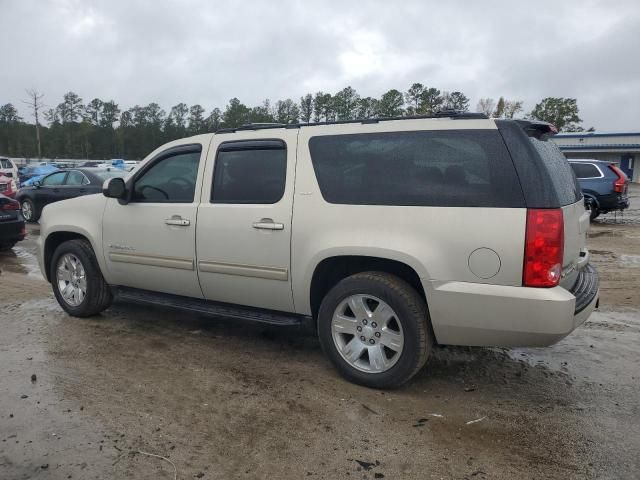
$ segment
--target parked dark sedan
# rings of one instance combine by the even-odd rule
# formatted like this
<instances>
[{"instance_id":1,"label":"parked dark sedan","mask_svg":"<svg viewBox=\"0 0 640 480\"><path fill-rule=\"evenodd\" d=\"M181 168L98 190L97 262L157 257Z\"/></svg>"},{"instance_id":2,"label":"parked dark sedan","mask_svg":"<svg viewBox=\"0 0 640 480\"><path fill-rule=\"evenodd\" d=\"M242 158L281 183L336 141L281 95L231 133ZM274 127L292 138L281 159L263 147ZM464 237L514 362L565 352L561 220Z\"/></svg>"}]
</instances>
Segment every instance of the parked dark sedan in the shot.
<instances>
[{"instance_id":1,"label":"parked dark sedan","mask_svg":"<svg viewBox=\"0 0 640 480\"><path fill-rule=\"evenodd\" d=\"M19 202L0 194L0 251L10 249L19 241L23 240L26 234L25 223L21 215Z\"/></svg>"},{"instance_id":2,"label":"parked dark sedan","mask_svg":"<svg viewBox=\"0 0 640 480\"><path fill-rule=\"evenodd\" d=\"M77 168L51 173L32 185L20 189L16 195L16 199L20 202L23 217L28 222L34 222L39 219L44 206L51 203L84 195L100 193L105 179L119 176L123 176L127 173L118 169L103 169Z\"/></svg>"},{"instance_id":3,"label":"parked dark sedan","mask_svg":"<svg viewBox=\"0 0 640 480\"><path fill-rule=\"evenodd\" d=\"M585 199L585 206L590 212L591 221L602 214L617 210L623 210L629 207L629 201L627 193L628 187L628 179L624 172L611 162L586 159L570 159L569 162L572 167L580 185Z\"/></svg>"}]
</instances>

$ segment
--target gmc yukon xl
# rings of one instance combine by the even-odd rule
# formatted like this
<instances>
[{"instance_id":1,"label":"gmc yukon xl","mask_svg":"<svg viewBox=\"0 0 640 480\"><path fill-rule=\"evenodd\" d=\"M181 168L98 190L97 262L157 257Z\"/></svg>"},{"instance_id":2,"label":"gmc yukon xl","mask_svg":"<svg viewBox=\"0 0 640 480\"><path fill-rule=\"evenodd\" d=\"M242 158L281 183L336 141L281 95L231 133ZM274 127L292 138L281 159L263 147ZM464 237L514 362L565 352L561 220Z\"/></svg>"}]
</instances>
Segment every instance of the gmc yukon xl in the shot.
<instances>
[{"instance_id":1,"label":"gmc yukon xl","mask_svg":"<svg viewBox=\"0 0 640 480\"><path fill-rule=\"evenodd\" d=\"M580 188L566 158L549 139L556 129L542 122L489 119L481 115L450 112L431 118L386 119L295 125L250 125L170 142L151 153L129 177L107 179L102 193L45 206L42 217L39 261L61 307L72 316L94 316L110 306L113 296L279 325L312 324L328 358L345 378L371 387L390 388L405 383L425 365L434 344L481 346L546 346L557 342L586 320L598 302L598 276L589 263L586 236L589 221Z\"/></svg>"}]
</instances>

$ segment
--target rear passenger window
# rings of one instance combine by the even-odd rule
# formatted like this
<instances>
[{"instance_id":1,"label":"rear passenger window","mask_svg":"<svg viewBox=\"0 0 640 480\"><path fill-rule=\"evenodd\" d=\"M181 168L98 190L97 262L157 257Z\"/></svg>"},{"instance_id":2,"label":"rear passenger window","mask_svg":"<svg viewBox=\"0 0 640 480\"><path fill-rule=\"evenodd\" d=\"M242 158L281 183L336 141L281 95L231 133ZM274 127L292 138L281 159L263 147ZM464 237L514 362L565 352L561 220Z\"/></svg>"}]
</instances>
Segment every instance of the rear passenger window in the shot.
<instances>
[{"instance_id":1,"label":"rear passenger window","mask_svg":"<svg viewBox=\"0 0 640 480\"><path fill-rule=\"evenodd\" d=\"M68 185L78 186L80 185L89 184L88 180L82 172L76 171L70 171L68 175L65 183Z\"/></svg>"},{"instance_id":2,"label":"rear passenger window","mask_svg":"<svg viewBox=\"0 0 640 480\"><path fill-rule=\"evenodd\" d=\"M286 175L286 157L287 153L285 143L278 141L253 141L249 142L232 142L227 145L222 144L216 158L215 164L211 202L226 204L273 204L278 202L284 195Z\"/></svg>"},{"instance_id":3,"label":"rear passenger window","mask_svg":"<svg viewBox=\"0 0 640 480\"><path fill-rule=\"evenodd\" d=\"M592 164L582 163L570 163L571 166L577 178L581 179L592 178L598 178L602 176L599 170L596 166Z\"/></svg>"},{"instance_id":4,"label":"rear passenger window","mask_svg":"<svg viewBox=\"0 0 640 480\"><path fill-rule=\"evenodd\" d=\"M439 131L395 132L311 137L309 144L312 161L322 194L327 202L340 204L430 206L524 207L524 199L515 169L498 131L486 130L450 130Z\"/></svg>"}]
</instances>

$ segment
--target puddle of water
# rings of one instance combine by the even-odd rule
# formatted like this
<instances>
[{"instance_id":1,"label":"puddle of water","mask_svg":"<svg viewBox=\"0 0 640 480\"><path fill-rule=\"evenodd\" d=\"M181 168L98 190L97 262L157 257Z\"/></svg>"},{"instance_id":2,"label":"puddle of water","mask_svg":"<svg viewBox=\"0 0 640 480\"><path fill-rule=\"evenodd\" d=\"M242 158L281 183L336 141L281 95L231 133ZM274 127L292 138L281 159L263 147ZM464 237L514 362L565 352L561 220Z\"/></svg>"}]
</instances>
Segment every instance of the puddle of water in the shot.
<instances>
[{"instance_id":1,"label":"puddle of water","mask_svg":"<svg viewBox=\"0 0 640 480\"><path fill-rule=\"evenodd\" d=\"M591 249L588 251L592 254L598 255L615 256L615 255L612 251L602 250Z\"/></svg>"},{"instance_id":2,"label":"puddle of water","mask_svg":"<svg viewBox=\"0 0 640 480\"><path fill-rule=\"evenodd\" d=\"M640 255L622 254L620 254L619 257L620 264L623 266L630 267L640 267Z\"/></svg>"},{"instance_id":3,"label":"puddle of water","mask_svg":"<svg viewBox=\"0 0 640 480\"><path fill-rule=\"evenodd\" d=\"M595 238L603 236L620 236L621 234L620 232L616 232L612 230L606 230L602 231L589 231L588 233L588 237L591 238Z\"/></svg>"},{"instance_id":4,"label":"puddle of water","mask_svg":"<svg viewBox=\"0 0 640 480\"><path fill-rule=\"evenodd\" d=\"M25 274L39 279L43 279L37 260L36 256L24 248L16 245L12 250L0 253L0 269L15 273Z\"/></svg>"},{"instance_id":5,"label":"puddle of water","mask_svg":"<svg viewBox=\"0 0 640 480\"><path fill-rule=\"evenodd\" d=\"M28 275L41 279L44 279L41 272L37 259L35 255L29 251L23 248L19 247L15 247L16 255L22 265L26 270Z\"/></svg>"}]
</instances>

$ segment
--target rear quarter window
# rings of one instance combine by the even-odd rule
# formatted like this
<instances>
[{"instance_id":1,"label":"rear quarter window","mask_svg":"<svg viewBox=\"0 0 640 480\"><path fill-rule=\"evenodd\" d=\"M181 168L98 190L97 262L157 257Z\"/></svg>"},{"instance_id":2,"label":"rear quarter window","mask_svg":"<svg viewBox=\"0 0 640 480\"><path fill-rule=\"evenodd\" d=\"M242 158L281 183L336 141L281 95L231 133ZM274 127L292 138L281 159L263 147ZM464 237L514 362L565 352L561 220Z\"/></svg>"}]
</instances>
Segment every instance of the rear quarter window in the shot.
<instances>
[{"instance_id":1,"label":"rear quarter window","mask_svg":"<svg viewBox=\"0 0 640 480\"><path fill-rule=\"evenodd\" d=\"M595 165L587 163L569 163L574 172L575 176L579 179L596 178L600 178L602 175L599 170Z\"/></svg>"},{"instance_id":2,"label":"rear quarter window","mask_svg":"<svg viewBox=\"0 0 640 480\"><path fill-rule=\"evenodd\" d=\"M561 206L573 204L582 199L582 193L573 170L569 164L565 156L554 142L545 139L541 140L533 137L529 137L535 149L539 154L548 173Z\"/></svg>"},{"instance_id":3,"label":"rear quarter window","mask_svg":"<svg viewBox=\"0 0 640 480\"><path fill-rule=\"evenodd\" d=\"M413 206L524 207L524 197L512 161L501 137L496 130L445 130L439 131L395 132L321 136L313 137L308 141L313 165L322 195L327 202L341 204Z\"/></svg>"}]
</instances>

